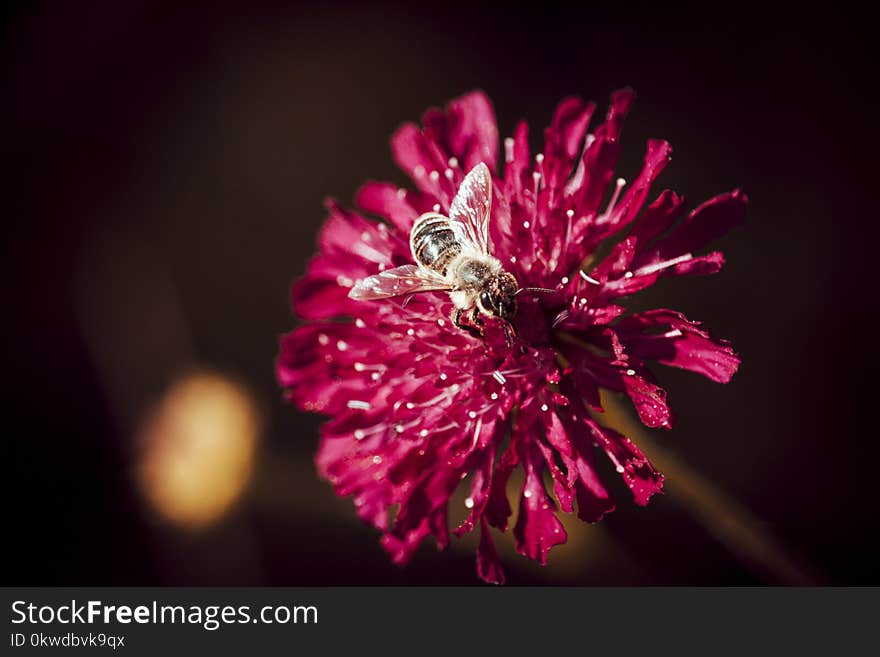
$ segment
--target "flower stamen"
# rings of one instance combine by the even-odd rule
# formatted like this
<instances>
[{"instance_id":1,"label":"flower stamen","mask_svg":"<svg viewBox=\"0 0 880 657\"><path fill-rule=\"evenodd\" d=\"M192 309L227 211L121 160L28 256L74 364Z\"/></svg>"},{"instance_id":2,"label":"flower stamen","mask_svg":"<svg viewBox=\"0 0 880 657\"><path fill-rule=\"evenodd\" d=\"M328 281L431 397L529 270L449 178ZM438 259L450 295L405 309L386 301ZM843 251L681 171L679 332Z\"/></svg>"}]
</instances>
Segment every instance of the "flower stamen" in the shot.
<instances>
[{"instance_id":1,"label":"flower stamen","mask_svg":"<svg viewBox=\"0 0 880 657\"><path fill-rule=\"evenodd\" d=\"M579 274L583 280L595 285L601 285L601 282L593 278L586 274L583 270L579 270Z\"/></svg>"},{"instance_id":2,"label":"flower stamen","mask_svg":"<svg viewBox=\"0 0 880 657\"><path fill-rule=\"evenodd\" d=\"M514 159L514 138L508 137L504 139L505 158L505 162L508 164L512 163Z\"/></svg>"},{"instance_id":3,"label":"flower stamen","mask_svg":"<svg viewBox=\"0 0 880 657\"><path fill-rule=\"evenodd\" d=\"M616 181L616 187L605 211L596 218L596 224L601 224L607 222L610 218L614 211L622 190L626 183L625 178L618 178Z\"/></svg>"},{"instance_id":4,"label":"flower stamen","mask_svg":"<svg viewBox=\"0 0 880 657\"><path fill-rule=\"evenodd\" d=\"M671 259L642 267L635 271L636 275L648 275L677 265L693 259L693 256L690 252L681 256Z\"/></svg>"}]
</instances>

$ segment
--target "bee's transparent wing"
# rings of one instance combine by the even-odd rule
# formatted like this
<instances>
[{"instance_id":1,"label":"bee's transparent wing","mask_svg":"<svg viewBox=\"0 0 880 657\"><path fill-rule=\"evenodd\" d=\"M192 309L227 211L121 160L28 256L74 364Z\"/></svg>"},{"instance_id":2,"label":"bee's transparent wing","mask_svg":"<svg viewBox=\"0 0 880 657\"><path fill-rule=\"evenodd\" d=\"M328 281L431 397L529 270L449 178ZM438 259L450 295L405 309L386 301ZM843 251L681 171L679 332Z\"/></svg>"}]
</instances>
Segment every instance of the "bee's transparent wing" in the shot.
<instances>
[{"instance_id":1,"label":"bee's transparent wing","mask_svg":"<svg viewBox=\"0 0 880 657\"><path fill-rule=\"evenodd\" d=\"M441 276L425 268L415 265L404 265L368 277L357 282L350 291L348 297L357 300L370 300L386 298L426 291L451 289L451 285Z\"/></svg>"},{"instance_id":2,"label":"bee's transparent wing","mask_svg":"<svg viewBox=\"0 0 880 657\"><path fill-rule=\"evenodd\" d=\"M463 181L451 205L449 218L453 223L460 224L468 238L482 254L489 254L489 221L491 209L492 191L492 179L490 171L484 163L480 163L469 172Z\"/></svg>"}]
</instances>

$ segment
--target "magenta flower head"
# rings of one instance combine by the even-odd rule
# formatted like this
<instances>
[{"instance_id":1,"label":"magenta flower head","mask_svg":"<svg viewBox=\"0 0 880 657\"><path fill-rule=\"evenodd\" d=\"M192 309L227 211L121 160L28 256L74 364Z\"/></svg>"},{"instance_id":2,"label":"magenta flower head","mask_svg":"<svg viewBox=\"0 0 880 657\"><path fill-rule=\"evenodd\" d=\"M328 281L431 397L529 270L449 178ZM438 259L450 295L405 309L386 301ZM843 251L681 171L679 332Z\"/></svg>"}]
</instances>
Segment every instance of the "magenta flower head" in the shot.
<instances>
[{"instance_id":1,"label":"magenta flower head","mask_svg":"<svg viewBox=\"0 0 880 657\"><path fill-rule=\"evenodd\" d=\"M380 182L368 182L357 195L358 212L329 201L329 217L319 236L319 252L292 290L293 311L308 322L282 338L276 374L289 400L302 409L327 414L315 463L340 496L352 496L359 516L383 532L382 543L395 563L406 564L424 538L433 535L441 549L449 543L448 503L460 484L468 487L466 519L453 530L457 536L479 529L478 576L491 583L505 581L489 527L507 531L512 511L506 488L513 470L522 468L524 480L513 530L517 552L546 564L548 550L567 539L557 512L575 512L583 521L596 522L616 507L597 472L597 459L608 458L641 506L662 489L663 479L631 440L595 422L602 388L627 394L645 426L671 428L673 417L648 362L695 371L717 382L729 382L740 361L730 346L678 312L666 308L628 314L621 300L665 277L715 273L724 265L721 252L701 253L709 242L743 220L747 198L740 190L722 194L686 213L684 199L668 189L648 204L650 186L671 158L665 141L649 140L642 170L631 184L614 178L621 128L634 94L625 90L614 93L604 122L587 133L596 106L571 97L557 107L541 153L530 156L525 122L504 143L503 171L498 164L499 139L492 105L483 93L475 92L452 101L445 111L428 110L420 127L407 123L391 138L395 161L414 180L415 191ZM553 493L544 484L549 471Z\"/></svg>"}]
</instances>

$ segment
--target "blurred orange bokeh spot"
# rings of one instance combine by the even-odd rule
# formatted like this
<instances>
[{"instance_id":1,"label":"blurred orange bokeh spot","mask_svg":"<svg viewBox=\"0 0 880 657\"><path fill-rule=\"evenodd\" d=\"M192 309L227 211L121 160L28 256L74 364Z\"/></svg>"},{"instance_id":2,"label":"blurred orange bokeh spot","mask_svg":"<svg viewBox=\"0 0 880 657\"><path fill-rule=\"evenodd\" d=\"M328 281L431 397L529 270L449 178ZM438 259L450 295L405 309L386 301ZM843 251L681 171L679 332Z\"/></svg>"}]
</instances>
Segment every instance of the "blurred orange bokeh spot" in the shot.
<instances>
[{"instance_id":1,"label":"blurred orange bokeh spot","mask_svg":"<svg viewBox=\"0 0 880 657\"><path fill-rule=\"evenodd\" d=\"M223 377L212 374L198 374L185 377L174 384L142 422L137 436L142 452L137 471L137 478L143 493L151 507L166 520L180 527L197 528L207 526L223 516L243 492L251 476L259 428L257 413L250 397L241 386Z\"/></svg>"}]
</instances>

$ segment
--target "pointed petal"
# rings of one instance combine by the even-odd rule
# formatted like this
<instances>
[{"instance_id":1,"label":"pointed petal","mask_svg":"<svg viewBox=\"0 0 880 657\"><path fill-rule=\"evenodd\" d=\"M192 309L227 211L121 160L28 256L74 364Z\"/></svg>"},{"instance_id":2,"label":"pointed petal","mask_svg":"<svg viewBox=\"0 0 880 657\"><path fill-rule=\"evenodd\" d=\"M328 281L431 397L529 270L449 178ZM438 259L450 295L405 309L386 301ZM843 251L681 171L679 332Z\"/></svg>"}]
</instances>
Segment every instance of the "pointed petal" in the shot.
<instances>
[{"instance_id":1,"label":"pointed petal","mask_svg":"<svg viewBox=\"0 0 880 657\"><path fill-rule=\"evenodd\" d=\"M433 205L438 201L432 196L400 188L390 183L371 181L362 186L356 196L356 204L365 211L377 215L386 219L400 231L401 236L407 238L415 220L418 216L431 210Z\"/></svg>"},{"instance_id":2,"label":"pointed petal","mask_svg":"<svg viewBox=\"0 0 880 657\"><path fill-rule=\"evenodd\" d=\"M650 245L651 241L663 233L680 217L685 205L685 199L669 189L662 191L657 199L648 206L633 226L629 234L636 238L643 249Z\"/></svg>"},{"instance_id":3,"label":"pointed petal","mask_svg":"<svg viewBox=\"0 0 880 657\"><path fill-rule=\"evenodd\" d=\"M567 535L561 523L556 516L556 504L546 492L542 478L544 462L539 450L532 444L522 444L523 453L521 457L525 471L525 477L517 520L514 530L516 549L519 553L546 565L548 552L555 545L563 543L567 540Z\"/></svg>"},{"instance_id":4,"label":"pointed petal","mask_svg":"<svg viewBox=\"0 0 880 657\"><path fill-rule=\"evenodd\" d=\"M675 227L669 235L657 243L654 250L657 260L665 260L687 253L695 252L726 233L731 229L744 221L748 199L740 189L717 196L701 205L691 212L685 220Z\"/></svg>"},{"instance_id":5,"label":"pointed petal","mask_svg":"<svg viewBox=\"0 0 880 657\"><path fill-rule=\"evenodd\" d=\"M635 503L641 506L645 506L653 495L662 491L663 481L663 475L656 471L638 447L627 438L612 429L598 425L595 421L588 419L587 424L591 429L593 437L608 456L632 492Z\"/></svg>"},{"instance_id":6,"label":"pointed petal","mask_svg":"<svg viewBox=\"0 0 880 657\"><path fill-rule=\"evenodd\" d=\"M729 382L739 367L740 359L726 340L714 338L697 323L689 320L683 315L672 310L659 309L633 315L624 319L614 328L631 355L642 360L654 360L666 365L696 372L720 384ZM669 329L661 332L656 329ZM643 333L650 329L652 333Z\"/></svg>"},{"instance_id":7,"label":"pointed petal","mask_svg":"<svg viewBox=\"0 0 880 657\"><path fill-rule=\"evenodd\" d=\"M477 556L477 569L479 577L488 583L502 585L505 583L505 575L491 536L489 526L485 519L481 519L480 535L480 539Z\"/></svg>"},{"instance_id":8,"label":"pointed petal","mask_svg":"<svg viewBox=\"0 0 880 657\"><path fill-rule=\"evenodd\" d=\"M551 125L545 130L544 163L544 173L547 185L557 189L563 187L570 176L573 163L578 153L595 107L594 103L585 103L578 98L572 97L563 100L557 107Z\"/></svg>"},{"instance_id":9,"label":"pointed petal","mask_svg":"<svg viewBox=\"0 0 880 657\"><path fill-rule=\"evenodd\" d=\"M447 120L446 141L451 154L459 158L463 164L465 170L469 171L481 162L487 165L491 171L495 171L498 155L498 130L494 110L489 99L483 91L474 91L450 102L447 111Z\"/></svg>"},{"instance_id":10,"label":"pointed petal","mask_svg":"<svg viewBox=\"0 0 880 657\"><path fill-rule=\"evenodd\" d=\"M622 377L627 393L634 405L641 421L646 426L653 428L662 427L671 430L673 417L672 412L666 402L666 393L664 389L649 381L634 370L628 370L626 375Z\"/></svg>"}]
</instances>

